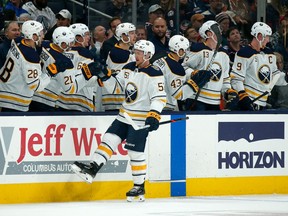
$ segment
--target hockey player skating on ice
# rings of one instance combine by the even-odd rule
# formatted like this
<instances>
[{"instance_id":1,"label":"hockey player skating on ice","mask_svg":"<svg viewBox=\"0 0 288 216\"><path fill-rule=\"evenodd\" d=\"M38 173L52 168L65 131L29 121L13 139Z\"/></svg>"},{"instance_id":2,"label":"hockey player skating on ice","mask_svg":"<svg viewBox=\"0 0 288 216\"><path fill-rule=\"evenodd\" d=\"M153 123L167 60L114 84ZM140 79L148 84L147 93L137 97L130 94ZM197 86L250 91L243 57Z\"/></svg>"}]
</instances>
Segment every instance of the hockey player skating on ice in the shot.
<instances>
[{"instance_id":1,"label":"hockey player skating on ice","mask_svg":"<svg viewBox=\"0 0 288 216\"><path fill-rule=\"evenodd\" d=\"M86 181L91 183L93 179L101 168L111 157L116 148L122 141L126 139L125 149L126 147L130 161L134 186L131 190L126 193L127 201L139 200L144 201L144 197L145 191L144 184L147 166L144 152L147 138L149 131L157 130L159 126L160 114L166 103L166 95L164 87L164 77L160 69L154 66L150 65L149 60L153 55L155 51L154 45L150 41L140 40L135 43L134 50L136 61L128 64L118 73L116 77L110 77L107 71L98 71L93 70L93 63L89 68L92 73L103 79L105 88L111 92L116 91L120 88L123 88L125 92L125 99L120 110L118 115L104 135L101 143L96 150L93 155L91 163L87 165L76 161L72 166L73 171ZM123 114L127 113L138 126L149 125L149 129L134 130Z\"/></svg>"},{"instance_id":2,"label":"hockey player skating on ice","mask_svg":"<svg viewBox=\"0 0 288 216\"><path fill-rule=\"evenodd\" d=\"M268 95L267 93L271 91L271 83L276 82L276 77L279 76L277 83L277 85L285 85L287 84L284 78L286 73L283 73L277 69L276 57L272 51L268 48L265 47L269 41L269 37L272 35L272 31L270 27L266 24L262 22L255 22L251 29L251 34L253 38L250 44L242 48L236 53L231 73L231 84L234 89L238 91L239 96L240 100L239 102L239 106L241 110L261 110L265 108ZM254 98L260 98L257 100L253 103Z\"/></svg>"}]
</instances>

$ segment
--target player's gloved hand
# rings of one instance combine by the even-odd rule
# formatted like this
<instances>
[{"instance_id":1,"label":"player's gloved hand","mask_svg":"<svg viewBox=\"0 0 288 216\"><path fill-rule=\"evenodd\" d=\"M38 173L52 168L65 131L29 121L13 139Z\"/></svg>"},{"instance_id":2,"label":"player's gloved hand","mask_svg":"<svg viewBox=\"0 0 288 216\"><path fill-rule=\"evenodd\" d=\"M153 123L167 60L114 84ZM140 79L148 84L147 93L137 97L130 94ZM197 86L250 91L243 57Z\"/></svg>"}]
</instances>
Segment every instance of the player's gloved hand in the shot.
<instances>
[{"instance_id":1,"label":"player's gloved hand","mask_svg":"<svg viewBox=\"0 0 288 216\"><path fill-rule=\"evenodd\" d=\"M184 84L184 85L188 85L196 94L199 90L199 88L197 84L191 79L187 80Z\"/></svg>"},{"instance_id":2,"label":"player's gloved hand","mask_svg":"<svg viewBox=\"0 0 288 216\"><path fill-rule=\"evenodd\" d=\"M83 64L82 69L81 67L82 73L83 75L86 80L88 80L93 76L97 76L98 78L98 82L100 86L103 86L103 81L105 81L111 77L111 71L106 68L105 66L98 62L93 62L89 64Z\"/></svg>"},{"instance_id":3,"label":"player's gloved hand","mask_svg":"<svg viewBox=\"0 0 288 216\"><path fill-rule=\"evenodd\" d=\"M238 103L241 110L255 111L254 110L253 103L248 94L243 90L238 92L239 99L239 103Z\"/></svg>"},{"instance_id":4,"label":"player's gloved hand","mask_svg":"<svg viewBox=\"0 0 288 216\"><path fill-rule=\"evenodd\" d=\"M147 129L150 131L153 131L158 129L159 127L159 122L161 118L160 113L158 111L152 110L147 114L147 115L145 123L145 125L149 125L151 126Z\"/></svg>"},{"instance_id":5,"label":"player's gloved hand","mask_svg":"<svg viewBox=\"0 0 288 216\"><path fill-rule=\"evenodd\" d=\"M224 98L226 102L226 109L232 110L236 110L238 107L239 97L237 91L233 89L229 89L225 92L224 97Z\"/></svg>"},{"instance_id":6,"label":"player's gloved hand","mask_svg":"<svg viewBox=\"0 0 288 216\"><path fill-rule=\"evenodd\" d=\"M210 81L210 80L213 75L214 74L210 71L206 70L196 70L191 73L191 77L190 78L197 84L199 88L202 88L206 83Z\"/></svg>"},{"instance_id":7,"label":"player's gloved hand","mask_svg":"<svg viewBox=\"0 0 288 216\"><path fill-rule=\"evenodd\" d=\"M48 73L51 77L55 76L56 74L60 72L64 72L66 69L73 68L73 65L71 61L60 61L62 60L49 64L46 68L46 69Z\"/></svg>"}]
</instances>

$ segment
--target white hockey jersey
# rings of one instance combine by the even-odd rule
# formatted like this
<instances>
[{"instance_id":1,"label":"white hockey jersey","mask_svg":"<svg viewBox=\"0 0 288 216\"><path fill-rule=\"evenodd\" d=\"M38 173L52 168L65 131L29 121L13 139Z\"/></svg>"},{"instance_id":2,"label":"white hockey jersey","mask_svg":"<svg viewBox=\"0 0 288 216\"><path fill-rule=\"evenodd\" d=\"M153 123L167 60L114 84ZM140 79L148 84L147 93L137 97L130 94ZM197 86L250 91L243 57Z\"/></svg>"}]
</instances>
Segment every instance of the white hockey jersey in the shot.
<instances>
[{"instance_id":1,"label":"white hockey jersey","mask_svg":"<svg viewBox=\"0 0 288 216\"><path fill-rule=\"evenodd\" d=\"M70 74L72 78L71 79L75 80L73 83L75 91L72 93L62 91L59 95L59 97L56 102L56 106L62 107L63 109L70 110L75 110L83 112L89 112L96 111L95 104L95 99L97 83L97 78L93 77L88 81L86 81L82 73L81 69L83 64L88 64L94 61L92 55L89 50L83 47L73 47L72 49L64 53L64 55L71 59L76 70L72 70Z\"/></svg>"},{"instance_id":2,"label":"white hockey jersey","mask_svg":"<svg viewBox=\"0 0 288 216\"><path fill-rule=\"evenodd\" d=\"M43 8L40 10L37 8L35 6L32 0L28 2L26 2L22 7L23 9L27 11L33 20L36 20L41 23L46 31L53 27L56 23L56 18L54 13L51 9L51 8L47 6L48 7Z\"/></svg>"},{"instance_id":3,"label":"white hockey jersey","mask_svg":"<svg viewBox=\"0 0 288 216\"><path fill-rule=\"evenodd\" d=\"M229 72L230 68L229 61L229 57L223 48L220 47L217 53L210 69L213 73L213 75L209 82L202 87L199 95L198 100L204 103L214 105L220 105L221 96L227 89L231 88L230 81ZM191 51L188 52L183 62L183 66L186 72L187 78L190 77L192 71L197 70L207 70L210 62L214 53L214 51L203 43L196 43L192 44Z\"/></svg>"},{"instance_id":4,"label":"white hockey jersey","mask_svg":"<svg viewBox=\"0 0 288 216\"><path fill-rule=\"evenodd\" d=\"M163 73L165 80L165 90L167 94L167 103L165 108L163 109L170 110L178 110L178 107L177 100L184 100L188 98L195 98L195 93L189 86L185 85L182 85L185 83L186 79L186 74L184 69L182 65L178 62L169 54L168 53L168 56L158 59L153 64L160 68Z\"/></svg>"},{"instance_id":5,"label":"white hockey jersey","mask_svg":"<svg viewBox=\"0 0 288 216\"><path fill-rule=\"evenodd\" d=\"M112 74L112 76L116 76L122 68L125 65L130 62L135 61L135 57L133 56L129 50L125 50L121 48L117 43L111 50L108 55L106 62L107 66L107 68L111 70ZM119 89L120 92L117 92L117 94L111 94L104 89L106 88L102 89L102 104L105 110L119 110L120 107L123 102L125 97L123 89Z\"/></svg>"},{"instance_id":6,"label":"white hockey jersey","mask_svg":"<svg viewBox=\"0 0 288 216\"><path fill-rule=\"evenodd\" d=\"M283 76L286 75L277 69L276 61L276 57L270 49L266 48L259 52L255 50L249 45L240 49L236 54L231 73L231 84L234 89L238 91L245 90L251 99L252 100L257 97L261 95L266 91L270 92L271 89L269 88L273 78L277 74L282 74L279 80L280 83L282 78L284 81ZM269 95L265 95L255 102L257 105L265 107L268 96Z\"/></svg>"},{"instance_id":7,"label":"white hockey jersey","mask_svg":"<svg viewBox=\"0 0 288 216\"><path fill-rule=\"evenodd\" d=\"M38 54L37 50L31 47L26 44L24 38L18 44L12 39L10 51L9 49L6 60L4 65L0 71L0 107L3 107L16 110L23 111L29 111L29 105L32 101L32 97L35 91L41 91L47 86L50 81L50 77L46 73L42 73L39 54Z\"/></svg>"},{"instance_id":8,"label":"white hockey jersey","mask_svg":"<svg viewBox=\"0 0 288 216\"><path fill-rule=\"evenodd\" d=\"M40 57L41 61L43 65L42 70L46 71L46 68L48 65L56 62L61 63L66 65L67 69L66 71L58 73L55 77L51 77L51 81L50 82L43 91L35 92L33 97L33 101L38 101L36 102L42 103L55 108L58 97L61 91L69 93L73 93L76 91L73 84L74 76L72 79L70 74L76 73L74 71L74 66L71 60L61 53L57 49L51 42L47 43L46 41L42 45L42 51Z\"/></svg>"},{"instance_id":9,"label":"white hockey jersey","mask_svg":"<svg viewBox=\"0 0 288 216\"><path fill-rule=\"evenodd\" d=\"M155 66L150 65L145 68L137 68L136 62L132 62L123 67L116 77L112 77L103 83L108 92L115 93L120 89L123 89L125 93L125 99L123 103L118 116L117 117L118 120L123 122L128 123L123 115L124 112L128 113L132 118L136 124L140 125L144 125L147 114L150 110L155 110L161 113L166 104L166 94L164 86L164 78L163 74L160 69Z\"/></svg>"}]
</instances>

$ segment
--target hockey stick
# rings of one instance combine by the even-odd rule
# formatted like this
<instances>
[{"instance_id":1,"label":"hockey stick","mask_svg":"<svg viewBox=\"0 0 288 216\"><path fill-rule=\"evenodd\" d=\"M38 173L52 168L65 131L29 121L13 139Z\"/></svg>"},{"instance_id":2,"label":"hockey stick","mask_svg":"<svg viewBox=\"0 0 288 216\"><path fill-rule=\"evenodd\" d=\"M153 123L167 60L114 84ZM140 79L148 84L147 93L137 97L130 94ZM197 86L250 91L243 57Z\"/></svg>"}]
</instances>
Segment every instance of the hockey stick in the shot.
<instances>
[{"instance_id":1,"label":"hockey stick","mask_svg":"<svg viewBox=\"0 0 288 216\"><path fill-rule=\"evenodd\" d=\"M220 46L222 42L222 36L219 25L218 24L214 24L211 26L211 30L213 31L217 38L217 43L212 57L207 67L207 70L211 70L212 66L214 62L214 60L218 52ZM200 87L194 99L194 103L191 106L191 108L193 108L197 101L201 91Z\"/></svg>"},{"instance_id":2,"label":"hockey stick","mask_svg":"<svg viewBox=\"0 0 288 216\"><path fill-rule=\"evenodd\" d=\"M149 126L151 125L139 126L135 124L135 123L129 115L129 114L125 112L123 113L125 118L128 122L133 128L135 130L139 130L143 129L151 127ZM167 124L169 123L173 123L178 121L187 120L190 118L188 116L186 117L174 119L169 120L160 122L159 125Z\"/></svg>"},{"instance_id":3,"label":"hockey stick","mask_svg":"<svg viewBox=\"0 0 288 216\"><path fill-rule=\"evenodd\" d=\"M269 86L269 91L266 91L257 97L252 100L252 104L253 103L257 101L263 97L268 94L270 94L270 93L280 77L280 73L279 73L275 75L272 80Z\"/></svg>"}]
</instances>

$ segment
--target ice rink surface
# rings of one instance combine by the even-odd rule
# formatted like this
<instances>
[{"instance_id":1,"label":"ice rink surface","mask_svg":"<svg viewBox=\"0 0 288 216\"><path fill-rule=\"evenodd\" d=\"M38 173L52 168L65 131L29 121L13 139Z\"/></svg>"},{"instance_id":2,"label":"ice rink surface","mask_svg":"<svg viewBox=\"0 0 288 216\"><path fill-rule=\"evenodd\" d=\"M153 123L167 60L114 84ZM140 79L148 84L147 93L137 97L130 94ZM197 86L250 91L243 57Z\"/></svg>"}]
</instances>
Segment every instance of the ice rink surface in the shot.
<instances>
[{"instance_id":1,"label":"ice rink surface","mask_svg":"<svg viewBox=\"0 0 288 216\"><path fill-rule=\"evenodd\" d=\"M288 195L267 195L253 196L228 196L176 198L158 199L148 199L144 202L139 203L129 203L124 200L77 202L33 204L4 204L0 205L0 216L83 216L164 216L253 216L288 216Z\"/></svg>"}]
</instances>

